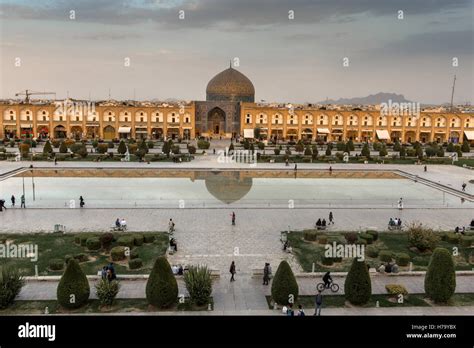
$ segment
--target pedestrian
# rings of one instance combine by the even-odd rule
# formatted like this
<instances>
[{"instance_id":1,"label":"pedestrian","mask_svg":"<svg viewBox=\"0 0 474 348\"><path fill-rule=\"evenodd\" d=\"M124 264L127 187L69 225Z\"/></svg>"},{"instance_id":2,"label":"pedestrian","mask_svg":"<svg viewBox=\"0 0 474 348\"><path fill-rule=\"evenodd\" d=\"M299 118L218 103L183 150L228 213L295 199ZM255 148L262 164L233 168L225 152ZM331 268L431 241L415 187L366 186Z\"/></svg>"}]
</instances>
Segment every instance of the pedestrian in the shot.
<instances>
[{"instance_id":1,"label":"pedestrian","mask_svg":"<svg viewBox=\"0 0 474 348\"><path fill-rule=\"evenodd\" d=\"M424 172L427 172L427 166L425 164L424 168Z\"/></svg>"},{"instance_id":2,"label":"pedestrian","mask_svg":"<svg viewBox=\"0 0 474 348\"><path fill-rule=\"evenodd\" d=\"M398 202L398 209L401 210L403 209L403 202L401 197Z\"/></svg>"},{"instance_id":3,"label":"pedestrian","mask_svg":"<svg viewBox=\"0 0 474 348\"><path fill-rule=\"evenodd\" d=\"M3 211L3 209L7 210L7 208L5 206L5 200L0 200L0 211Z\"/></svg>"},{"instance_id":4,"label":"pedestrian","mask_svg":"<svg viewBox=\"0 0 474 348\"><path fill-rule=\"evenodd\" d=\"M80 201L80 208L84 208L83 207L85 204L84 200L82 196L81 195L79 199Z\"/></svg>"},{"instance_id":5,"label":"pedestrian","mask_svg":"<svg viewBox=\"0 0 474 348\"><path fill-rule=\"evenodd\" d=\"M269 263L265 263L264 269L263 272L264 273L263 278L263 285L268 285L269 283L270 276L269 269Z\"/></svg>"},{"instance_id":6,"label":"pedestrian","mask_svg":"<svg viewBox=\"0 0 474 348\"><path fill-rule=\"evenodd\" d=\"M171 218L170 218L168 226L168 229L170 234L174 232L175 228L175 224Z\"/></svg>"},{"instance_id":7,"label":"pedestrian","mask_svg":"<svg viewBox=\"0 0 474 348\"><path fill-rule=\"evenodd\" d=\"M11 202L13 208L15 206L15 202L16 200L14 195L11 196Z\"/></svg>"},{"instance_id":8,"label":"pedestrian","mask_svg":"<svg viewBox=\"0 0 474 348\"><path fill-rule=\"evenodd\" d=\"M114 280L116 279L116 275L115 271L114 264L113 262L110 262L107 267L107 270L110 271L111 275L112 276L108 279L110 280Z\"/></svg>"},{"instance_id":9,"label":"pedestrian","mask_svg":"<svg viewBox=\"0 0 474 348\"><path fill-rule=\"evenodd\" d=\"M301 304L297 307L299 308L297 316L305 316L305 313L303 308Z\"/></svg>"},{"instance_id":10,"label":"pedestrian","mask_svg":"<svg viewBox=\"0 0 474 348\"><path fill-rule=\"evenodd\" d=\"M229 271L231 273L231 277L230 282L235 281L234 276L236 272L236 268L235 263L236 262L232 261Z\"/></svg>"},{"instance_id":11,"label":"pedestrian","mask_svg":"<svg viewBox=\"0 0 474 348\"><path fill-rule=\"evenodd\" d=\"M54 163L56 166L57 164L57 159L55 156ZM92 149L91 148L91 150L92 150Z\"/></svg>"},{"instance_id":12,"label":"pedestrian","mask_svg":"<svg viewBox=\"0 0 474 348\"><path fill-rule=\"evenodd\" d=\"M297 164L295 162L294 171L297 171Z\"/></svg>"},{"instance_id":13,"label":"pedestrian","mask_svg":"<svg viewBox=\"0 0 474 348\"><path fill-rule=\"evenodd\" d=\"M315 302L316 306L314 315L320 316L321 312L323 298L322 295L321 290L318 290L318 293L315 298Z\"/></svg>"},{"instance_id":14,"label":"pedestrian","mask_svg":"<svg viewBox=\"0 0 474 348\"><path fill-rule=\"evenodd\" d=\"M285 166L289 166L289 161L287 158L285 161Z\"/></svg>"},{"instance_id":15,"label":"pedestrian","mask_svg":"<svg viewBox=\"0 0 474 348\"><path fill-rule=\"evenodd\" d=\"M290 303L288 306L286 315L289 316L294 316L294 311L292 307L294 306Z\"/></svg>"},{"instance_id":16,"label":"pedestrian","mask_svg":"<svg viewBox=\"0 0 474 348\"><path fill-rule=\"evenodd\" d=\"M462 184L462 191L465 192L465 189L467 185L465 182Z\"/></svg>"},{"instance_id":17,"label":"pedestrian","mask_svg":"<svg viewBox=\"0 0 474 348\"><path fill-rule=\"evenodd\" d=\"M103 266L103 268L101 272L101 277L103 280L107 279L108 274L106 273L108 273L107 270L108 272L107 266Z\"/></svg>"},{"instance_id":18,"label":"pedestrian","mask_svg":"<svg viewBox=\"0 0 474 348\"><path fill-rule=\"evenodd\" d=\"M330 166L329 169L329 173L332 174L332 166Z\"/></svg>"},{"instance_id":19,"label":"pedestrian","mask_svg":"<svg viewBox=\"0 0 474 348\"><path fill-rule=\"evenodd\" d=\"M329 214L329 224L334 224L334 219L333 214L331 211Z\"/></svg>"},{"instance_id":20,"label":"pedestrian","mask_svg":"<svg viewBox=\"0 0 474 348\"><path fill-rule=\"evenodd\" d=\"M21 208L26 208L25 200L25 196L23 194L21 197Z\"/></svg>"},{"instance_id":21,"label":"pedestrian","mask_svg":"<svg viewBox=\"0 0 474 348\"><path fill-rule=\"evenodd\" d=\"M232 224L233 225L235 225L235 218L236 220L235 212L232 212L231 216Z\"/></svg>"}]
</instances>

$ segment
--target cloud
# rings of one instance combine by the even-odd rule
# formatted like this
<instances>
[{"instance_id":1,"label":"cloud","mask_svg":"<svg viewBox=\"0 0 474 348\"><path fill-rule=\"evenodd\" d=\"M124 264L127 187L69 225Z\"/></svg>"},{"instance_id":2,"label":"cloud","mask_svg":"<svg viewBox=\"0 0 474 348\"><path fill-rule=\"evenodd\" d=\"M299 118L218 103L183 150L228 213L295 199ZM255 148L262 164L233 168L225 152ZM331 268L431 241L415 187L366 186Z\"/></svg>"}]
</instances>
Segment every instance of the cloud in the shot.
<instances>
[{"instance_id":1,"label":"cloud","mask_svg":"<svg viewBox=\"0 0 474 348\"><path fill-rule=\"evenodd\" d=\"M328 21L354 21L353 16L364 14L378 16L391 15L395 16L398 10L403 10L406 16L423 15L462 8L468 8L472 5L470 0L430 0L361 0L357 1L337 0L198 0L167 1L139 0L79 0L72 3L62 0L53 0L41 5L36 1L28 0L22 4L6 3L1 5L2 13L1 18L16 18L65 21L69 20L69 11L76 10L76 20L80 22L89 22L119 25L126 25L153 22L160 27L166 29L209 28L222 28L226 30L256 30L261 27L269 27L297 23L301 24ZM180 20L178 16L180 10L184 11L185 19ZM288 19L289 11L294 11L295 16L293 20Z\"/></svg>"}]
</instances>

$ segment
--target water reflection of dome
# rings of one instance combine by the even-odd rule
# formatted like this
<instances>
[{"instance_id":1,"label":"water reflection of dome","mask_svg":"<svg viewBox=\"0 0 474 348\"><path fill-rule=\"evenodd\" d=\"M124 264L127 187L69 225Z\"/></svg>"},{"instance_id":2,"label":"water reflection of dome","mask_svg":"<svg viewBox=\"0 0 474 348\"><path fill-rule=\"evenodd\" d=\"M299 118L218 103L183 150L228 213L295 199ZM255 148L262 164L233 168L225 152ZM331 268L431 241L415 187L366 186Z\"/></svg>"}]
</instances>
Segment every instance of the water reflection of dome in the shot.
<instances>
[{"instance_id":1,"label":"water reflection of dome","mask_svg":"<svg viewBox=\"0 0 474 348\"><path fill-rule=\"evenodd\" d=\"M208 192L221 202L228 204L235 202L243 198L250 190L252 186L252 178L248 177L241 177L241 172L235 171L237 172L208 172L203 179L205 180L205 184Z\"/></svg>"}]
</instances>

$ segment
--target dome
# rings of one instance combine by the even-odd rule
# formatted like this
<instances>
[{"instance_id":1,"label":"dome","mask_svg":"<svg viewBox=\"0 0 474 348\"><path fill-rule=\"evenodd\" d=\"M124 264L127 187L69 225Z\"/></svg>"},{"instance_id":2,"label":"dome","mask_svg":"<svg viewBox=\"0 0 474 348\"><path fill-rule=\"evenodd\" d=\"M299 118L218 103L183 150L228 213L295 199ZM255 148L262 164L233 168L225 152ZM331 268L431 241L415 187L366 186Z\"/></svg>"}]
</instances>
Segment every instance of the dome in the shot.
<instances>
[{"instance_id":1,"label":"dome","mask_svg":"<svg viewBox=\"0 0 474 348\"><path fill-rule=\"evenodd\" d=\"M237 102L241 101L246 102L254 102L255 89L251 81L243 74L231 67L221 72L211 79L208 84L206 90L206 101L228 101Z\"/></svg>"}]
</instances>

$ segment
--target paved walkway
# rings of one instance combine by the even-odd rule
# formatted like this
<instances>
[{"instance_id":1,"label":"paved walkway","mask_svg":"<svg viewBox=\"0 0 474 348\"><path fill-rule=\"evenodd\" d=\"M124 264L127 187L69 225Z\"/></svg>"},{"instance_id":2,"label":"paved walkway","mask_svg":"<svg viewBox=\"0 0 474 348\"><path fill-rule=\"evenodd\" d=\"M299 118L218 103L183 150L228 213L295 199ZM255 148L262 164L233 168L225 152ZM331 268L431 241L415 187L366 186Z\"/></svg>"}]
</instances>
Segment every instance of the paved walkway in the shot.
<instances>
[{"instance_id":1,"label":"paved walkway","mask_svg":"<svg viewBox=\"0 0 474 348\"><path fill-rule=\"evenodd\" d=\"M229 278L226 274L221 278L214 280L213 287L214 309L216 313L227 314L234 314L238 312L245 312L250 313L256 311L277 313L273 311L269 312L265 296L270 295L271 285L267 286L262 285L260 278L252 278L247 274L237 274L235 282L229 282ZM372 275L372 294L386 294L385 285L394 283L404 285L410 294L424 293L424 276L392 276ZM58 281L40 281L28 280L16 300L55 300ZM121 288L117 298L145 298L146 280L141 279L137 280L121 280ZM474 276L457 276L456 293L474 293ZM315 295L315 284L321 280L312 278L298 278L300 295ZM399 308L399 314L426 314L424 308L415 308L411 309ZM340 291L336 294L342 296L345 277L334 277L334 281L340 285ZM370 312L378 313L379 309L357 309L361 315L371 315ZM179 294L187 295L183 280L178 278ZM332 311L335 315L353 312L353 309L342 308ZM90 281L91 291L91 298L95 298L94 281ZM447 312L430 309L427 310L441 314ZM463 313L462 309L455 313Z\"/></svg>"}]
</instances>

